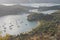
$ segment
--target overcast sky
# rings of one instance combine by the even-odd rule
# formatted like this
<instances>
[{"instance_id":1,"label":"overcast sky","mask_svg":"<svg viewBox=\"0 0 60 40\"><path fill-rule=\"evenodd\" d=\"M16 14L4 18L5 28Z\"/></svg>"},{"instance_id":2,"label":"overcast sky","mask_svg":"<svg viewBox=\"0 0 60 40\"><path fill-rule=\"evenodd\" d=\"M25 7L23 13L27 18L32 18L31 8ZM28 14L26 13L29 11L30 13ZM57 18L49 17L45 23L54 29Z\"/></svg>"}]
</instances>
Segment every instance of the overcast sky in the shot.
<instances>
[{"instance_id":1,"label":"overcast sky","mask_svg":"<svg viewBox=\"0 0 60 40\"><path fill-rule=\"evenodd\" d=\"M60 3L60 0L0 0L0 3Z\"/></svg>"}]
</instances>

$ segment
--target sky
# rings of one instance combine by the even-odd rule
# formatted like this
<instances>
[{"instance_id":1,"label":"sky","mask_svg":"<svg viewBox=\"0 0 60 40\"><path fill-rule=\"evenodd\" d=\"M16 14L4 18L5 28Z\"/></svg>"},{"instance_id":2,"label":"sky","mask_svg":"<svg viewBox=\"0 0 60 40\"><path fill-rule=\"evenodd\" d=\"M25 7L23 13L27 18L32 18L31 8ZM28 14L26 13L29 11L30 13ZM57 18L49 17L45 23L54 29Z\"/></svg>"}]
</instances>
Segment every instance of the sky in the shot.
<instances>
[{"instance_id":1,"label":"sky","mask_svg":"<svg viewBox=\"0 0 60 40\"><path fill-rule=\"evenodd\" d=\"M0 0L0 3L18 3L16 4L23 3L59 3L60 5L60 0Z\"/></svg>"}]
</instances>

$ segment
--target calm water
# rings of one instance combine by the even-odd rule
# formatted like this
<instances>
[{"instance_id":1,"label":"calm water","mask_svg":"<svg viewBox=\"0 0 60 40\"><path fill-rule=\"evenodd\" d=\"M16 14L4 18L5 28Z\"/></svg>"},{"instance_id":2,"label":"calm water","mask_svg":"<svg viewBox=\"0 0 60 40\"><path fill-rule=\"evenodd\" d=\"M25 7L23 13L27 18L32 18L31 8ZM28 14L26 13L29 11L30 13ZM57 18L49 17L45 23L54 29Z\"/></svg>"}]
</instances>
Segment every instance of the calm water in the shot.
<instances>
[{"instance_id":1,"label":"calm water","mask_svg":"<svg viewBox=\"0 0 60 40\"><path fill-rule=\"evenodd\" d=\"M4 35L8 34L12 35L16 35L24 32L30 31L37 26L37 22L33 21L35 22L30 22L27 20L27 16L30 14L23 14L19 15L9 15L1 17L0 18L0 35L4 36ZM42 13L46 14L50 13L49 14L54 12L58 10L50 10L48 11L42 11Z\"/></svg>"},{"instance_id":2,"label":"calm water","mask_svg":"<svg viewBox=\"0 0 60 40\"><path fill-rule=\"evenodd\" d=\"M32 9L34 10L29 10L29 12L39 13L50 14L55 12L59 10L49 10L45 11L41 10L43 11L38 11L38 9Z\"/></svg>"},{"instance_id":3,"label":"calm water","mask_svg":"<svg viewBox=\"0 0 60 40\"><path fill-rule=\"evenodd\" d=\"M38 22L29 22L27 19L27 15L29 14L24 14L20 15L11 15L5 16L0 18L0 35L2 35L2 36L6 35L7 32L7 34L16 35L20 33L29 31L36 27L37 23Z\"/></svg>"}]
</instances>

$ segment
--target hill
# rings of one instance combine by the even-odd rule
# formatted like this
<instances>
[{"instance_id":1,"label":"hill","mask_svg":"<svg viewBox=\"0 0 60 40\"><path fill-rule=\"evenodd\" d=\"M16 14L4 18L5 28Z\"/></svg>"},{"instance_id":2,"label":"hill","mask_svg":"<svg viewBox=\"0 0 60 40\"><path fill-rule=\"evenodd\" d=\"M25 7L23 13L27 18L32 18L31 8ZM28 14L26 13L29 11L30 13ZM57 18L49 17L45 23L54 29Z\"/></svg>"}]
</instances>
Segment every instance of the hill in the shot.
<instances>
[{"instance_id":1,"label":"hill","mask_svg":"<svg viewBox=\"0 0 60 40\"><path fill-rule=\"evenodd\" d=\"M16 15L25 13L29 13L27 12L31 9L34 9L34 7L29 7L20 5L16 5L10 6L0 5L0 16L11 15Z\"/></svg>"},{"instance_id":2,"label":"hill","mask_svg":"<svg viewBox=\"0 0 60 40\"><path fill-rule=\"evenodd\" d=\"M38 11L42 11L53 10L60 10L60 5L55 5L57 6L45 7L39 7Z\"/></svg>"}]
</instances>

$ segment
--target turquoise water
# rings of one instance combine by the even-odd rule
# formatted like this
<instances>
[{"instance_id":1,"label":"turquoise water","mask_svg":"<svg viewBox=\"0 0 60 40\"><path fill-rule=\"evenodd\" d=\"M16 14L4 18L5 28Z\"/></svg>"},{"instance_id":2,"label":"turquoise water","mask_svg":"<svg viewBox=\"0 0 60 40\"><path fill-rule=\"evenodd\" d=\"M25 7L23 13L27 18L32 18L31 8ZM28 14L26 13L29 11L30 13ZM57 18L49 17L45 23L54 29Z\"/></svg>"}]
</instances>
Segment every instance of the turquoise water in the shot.
<instances>
[{"instance_id":1,"label":"turquoise water","mask_svg":"<svg viewBox=\"0 0 60 40\"><path fill-rule=\"evenodd\" d=\"M11 35L15 35L25 32L30 31L34 28L36 27L37 23L38 22L29 22L27 19L27 15L29 14L23 14L21 15L11 15L5 16L0 18L0 35L4 36L5 34L6 36L6 33Z\"/></svg>"}]
</instances>

